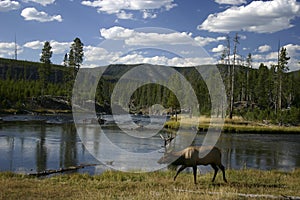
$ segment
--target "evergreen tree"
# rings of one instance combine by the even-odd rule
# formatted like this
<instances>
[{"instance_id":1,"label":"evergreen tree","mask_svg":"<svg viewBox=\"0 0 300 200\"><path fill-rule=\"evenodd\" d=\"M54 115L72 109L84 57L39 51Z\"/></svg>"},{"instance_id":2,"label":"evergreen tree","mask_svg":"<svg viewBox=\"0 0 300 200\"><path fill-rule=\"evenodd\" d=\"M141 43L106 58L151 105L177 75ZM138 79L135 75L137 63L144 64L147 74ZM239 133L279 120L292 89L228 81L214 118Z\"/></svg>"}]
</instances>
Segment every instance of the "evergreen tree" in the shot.
<instances>
[{"instance_id":1,"label":"evergreen tree","mask_svg":"<svg viewBox=\"0 0 300 200\"><path fill-rule=\"evenodd\" d=\"M256 90L255 90L257 94L257 102L260 108L262 109L266 109L268 106L268 101L269 103L268 96L268 81L269 71L267 67L263 64L261 64L258 71L258 80L256 86Z\"/></svg>"},{"instance_id":2,"label":"evergreen tree","mask_svg":"<svg viewBox=\"0 0 300 200\"><path fill-rule=\"evenodd\" d=\"M278 109L281 110L282 108L282 89L284 72L285 74L289 69L287 65L290 58L291 57L287 57L287 53L286 48L282 47L280 53L279 52L278 63L277 69L278 77L278 86L279 84L278 93Z\"/></svg>"},{"instance_id":3,"label":"evergreen tree","mask_svg":"<svg viewBox=\"0 0 300 200\"><path fill-rule=\"evenodd\" d=\"M41 83L41 87L42 95L44 95L44 92L47 87L49 77L51 69L51 60L50 60L52 56L52 52L51 50L52 48L49 42L47 41L46 41L42 50L42 52L40 60L43 64L44 63L38 70L40 78Z\"/></svg>"},{"instance_id":4,"label":"evergreen tree","mask_svg":"<svg viewBox=\"0 0 300 200\"><path fill-rule=\"evenodd\" d=\"M66 68L68 65L68 56L67 52L64 56L63 64Z\"/></svg>"},{"instance_id":5,"label":"evergreen tree","mask_svg":"<svg viewBox=\"0 0 300 200\"><path fill-rule=\"evenodd\" d=\"M78 72L83 61L84 53L83 48L83 44L79 38L75 38L71 46L71 47L69 55L69 66L74 68L74 78L77 72Z\"/></svg>"},{"instance_id":6,"label":"evergreen tree","mask_svg":"<svg viewBox=\"0 0 300 200\"><path fill-rule=\"evenodd\" d=\"M46 41L44 44L44 47L43 47L41 56L40 61L43 63L47 64L51 64L51 60L50 60L52 56L52 50L51 52L52 46L51 48L50 42Z\"/></svg>"},{"instance_id":7,"label":"evergreen tree","mask_svg":"<svg viewBox=\"0 0 300 200\"><path fill-rule=\"evenodd\" d=\"M253 54L249 53L246 59L246 101L249 101L250 97L250 89L249 85L252 83L249 82L250 78L250 69L252 69L252 55Z\"/></svg>"}]
</instances>

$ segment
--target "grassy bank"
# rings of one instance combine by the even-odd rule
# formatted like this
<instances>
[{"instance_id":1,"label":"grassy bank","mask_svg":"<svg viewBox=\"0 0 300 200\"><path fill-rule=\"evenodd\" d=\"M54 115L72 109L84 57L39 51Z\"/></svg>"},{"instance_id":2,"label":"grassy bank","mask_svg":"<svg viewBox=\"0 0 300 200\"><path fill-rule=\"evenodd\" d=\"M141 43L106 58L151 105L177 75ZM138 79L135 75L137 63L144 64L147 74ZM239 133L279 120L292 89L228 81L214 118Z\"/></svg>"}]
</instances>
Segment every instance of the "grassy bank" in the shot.
<instances>
[{"instance_id":1,"label":"grassy bank","mask_svg":"<svg viewBox=\"0 0 300 200\"><path fill-rule=\"evenodd\" d=\"M264 199L271 196L281 198L284 196L300 196L300 168L291 172L248 170L227 170L227 174L228 184L224 183L221 179L221 175L219 173L214 184L211 181L212 173L201 175L198 174L198 185L193 185L192 173L181 173L175 183L172 179L175 173L174 171L143 173L129 173L108 171L100 175L91 176L84 174L61 175L48 178L39 179L23 175L19 175L11 173L0 173L0 199L247 199L252 195L253 199Z\"/></svg>"},{"instance_id":2,"label":"grassy bank","mask_svg":"<svg viewBox=\"0 0 300 200\"><path fill-rule=\"evenodd\" d=\"M226 119L222 128L222 131L226 133L290 133L288 134L296 133L300 133L300 126L280 126L272 124L264 124L259 122L247 121L246 121L241 118L236 117L232 119ZM179 126L185 127L189 127L192 125L198 124L198 130L201 131L207 131L208 128L210 123L210 118L205 117L195 118L196 117L190 118L186 116L182 115L177 119L179 119L177 122L173 120L167 121L164 126L166 127L164 128L177 129L179 128ZM221 125L216 122L214 124L215 127L221 127Z\"/></svg>"}]
</instances>

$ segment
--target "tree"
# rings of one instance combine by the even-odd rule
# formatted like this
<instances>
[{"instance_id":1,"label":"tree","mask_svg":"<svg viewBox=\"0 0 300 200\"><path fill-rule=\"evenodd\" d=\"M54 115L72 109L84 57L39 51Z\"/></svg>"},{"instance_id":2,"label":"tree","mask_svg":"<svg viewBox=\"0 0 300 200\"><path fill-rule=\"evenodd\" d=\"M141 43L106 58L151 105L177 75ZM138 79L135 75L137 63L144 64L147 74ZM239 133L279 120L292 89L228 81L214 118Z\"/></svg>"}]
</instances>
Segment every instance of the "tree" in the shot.
<instances>
[{"instance_id":1,"label":"tree","mask_svg":"<svg viewBox=\"0 0 300 200\"><path fill-rule=\"evenodd\" d=\"M288 66L287 66L289 58L291 57L287 57L287 53L286 48L282 47L280 52L278 56L278 64L277 68L278 78L278 86L279 84L278 93L278 108L281 112L282 106L282 86L283 74L289 70Z\"/></svg>"},{"instance_id":2,"label":"tree","mask_svg":"<svg viewBox=\"0 0 300 200\"><path fill-rule=\"evenodd\" d=\"M250 74L249 76L250 73L249 70L252 69L252 55L253 54L249 53L246 59L246 66L247 64L246 68L247 66L246 71L246 101L248 102L250 99L250 91L249 78Z\"/></svg>"},{"instance_id":3,"label":"tree","mask_svg":"<svg viewBox=\"0 0 300 200\"><path fill-rule=\"evenodd\" d=\"M66 68L68 65L68 54L66 53L64 57L63 64Z\"/></svg>"},{"instance_id":4,"label":"tree","mask_svg":"<svg viewBox=\"0 0 300 200\"><path fill-rule=\"evenodd\" d=\"M51 50L52 48L49 42L47 41L46 41L42 50L42 52L40 60L43 64L44 63L38 70L40 78L42 89L42 96L44 92L44 91L47 86L48 80L48 78L50 74L51 62L52 52Z\"/></svg>"},{"instance_id":5,"label":"tree","mask_svg":"<svg viewBox=\"0 0 300 200\"><path fill-rule=\"evenodd\" d=\"M257 102L259 106L261 109L265 109L268 108L269 102L269 90L268 88L269 84L268 80L269 76L269 71L267 67L263 64L261 64L258 70L258 77L256 87L257 98Z\"/></svg>"},{"instance_id":6,"label":"tree","mask_svg":"<svg viewBox=\"0 0 300 200\"><path fill-rule=\"evenodd\" d=\"M52 48L49 42L47 40L44 44L44 47L43 47L41 56L40 61L43 63L47 64L51 64L51 60L50 60L52 56L52 52L51 50Z\"/></svg>"},{"instance_id":7,"label":"tree","mask_svg":"<svg viewBox=\"0 0 300 200\"><path fill-rule=\"evenodd\" d=\"M235 37L233 41L234 41L234 45L233 58L233 63L231 73L231 86L230 101L230 105L229 118L232 119L233 113L234 96L234 90L235 74L235 66L236 62L237 48L237 44L239 44L239 37L237 33L236 33Z\"/></svg>"},{"instance_id":8,"label":"tree","mask_svg":"<svg viewBox=\"0 0 300 200\"><path fill-rule=\"evenodd\" d=\"M77 72L78 72L83 61L84 53L83 49L83 45L84 45L78 37L76 38L75 38L71 46L70 52L69 55L69 66L74 68L74 78Z\"/></svg>"}]
</instances>

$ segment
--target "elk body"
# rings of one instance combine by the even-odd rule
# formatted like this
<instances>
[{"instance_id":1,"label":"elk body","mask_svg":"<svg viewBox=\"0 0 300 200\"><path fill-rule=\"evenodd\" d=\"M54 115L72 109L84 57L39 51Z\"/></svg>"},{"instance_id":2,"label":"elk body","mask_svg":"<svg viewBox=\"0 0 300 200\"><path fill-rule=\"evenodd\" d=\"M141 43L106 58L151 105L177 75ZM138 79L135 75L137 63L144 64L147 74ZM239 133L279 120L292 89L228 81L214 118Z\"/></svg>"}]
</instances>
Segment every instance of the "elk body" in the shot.
<instances>
[{"instance_id":1,"label":"elk body","mask_svg":"<svg viewBox=\"0 0 300 200\"><path fill-rule=\"evenodd\" d=\"M222 165L221 160L221 152L219 148L215 147L211 148L207 147L192 146L184 149L178 152L176 152L166 153L158 162L158 163L163 164L170 163L177 166L181 165L181 166L177 171L176 175L174 177L174 181L175 181L178 174L188 167L193 167L194 182L196 185L197 165L210 165L214 169L214 173L212 181L213 183L214 181L219 169L221 169L221 170L223 174L223 179L227 184L227 181L225 175L225 167ZM205 156L201 158L199 156L200 152L207 151L211 149Z\"/></svg>"}]
</instances>

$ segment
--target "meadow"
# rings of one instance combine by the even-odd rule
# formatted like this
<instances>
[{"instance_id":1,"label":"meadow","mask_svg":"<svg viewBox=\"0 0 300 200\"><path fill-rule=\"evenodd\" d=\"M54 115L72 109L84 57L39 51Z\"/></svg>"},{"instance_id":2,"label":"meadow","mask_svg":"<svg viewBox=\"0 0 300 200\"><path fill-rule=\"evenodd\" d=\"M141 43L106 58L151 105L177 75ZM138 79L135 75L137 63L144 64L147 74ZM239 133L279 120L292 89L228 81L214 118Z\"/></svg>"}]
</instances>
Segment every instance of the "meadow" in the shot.
<instances>
[{"instance_id":1,"label":"meadow","mask_svg":"<svg viewBox=\"0 0 300 200\"><path fill-rule=\"evenodd\" d=\"M277 171L266 171L250 169L241 169L239 170L226 170L227 174L228 183L224 183L219 173L214 183L211 182L212 172L204 174L198 174L197 185L193 183L192 173L186 172L179 175L175 181L172 181L176 171L169 170L144 173L133 173L114 171L107 171L100 175L79 174L79 173L59 175L45 178L39 178L7 172L0 173L0 199L170 199L174 200L179 199L275 199L300 199L300 168L289 172Z\"/></svg>"}]
</instances>

